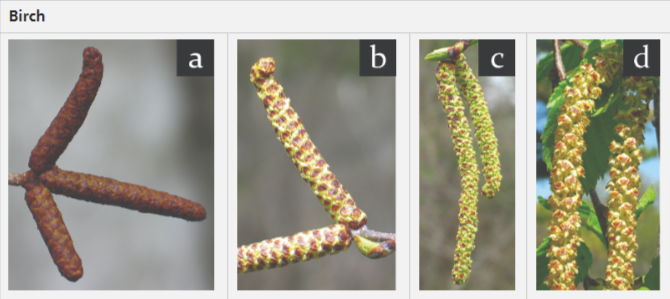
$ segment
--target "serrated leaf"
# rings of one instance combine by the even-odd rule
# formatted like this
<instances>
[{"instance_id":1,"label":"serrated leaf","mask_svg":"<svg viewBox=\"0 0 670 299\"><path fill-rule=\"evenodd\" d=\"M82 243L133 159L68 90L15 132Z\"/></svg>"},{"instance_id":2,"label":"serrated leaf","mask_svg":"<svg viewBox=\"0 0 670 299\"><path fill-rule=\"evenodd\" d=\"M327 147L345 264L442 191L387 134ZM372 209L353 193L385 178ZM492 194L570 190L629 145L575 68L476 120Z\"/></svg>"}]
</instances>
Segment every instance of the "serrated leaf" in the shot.
<instances>
[{"instance_id":1,"label":"serrated leaf","mask_svg":"<svg viewBox=\"0 0 670 299\"><path fill-rule=\"evenodd\" d=\"M585 59L590 63L594 64L594 60L593 57L598 53L603 51L600 40L593 40L589 45L587 48L585 53L583 59Z\"/></svg>"},{"instance_id":2,"label":"serrated leaf","mask_svg":"<svg viewBox=\"0 0 670 299\"><path fill-rule=\"evenodd\" d=\"M536 250L536 290L549 290L549 287L544 284L544 280L545 280L549 273L548 265L550 260L546 255L548 249L550 245L551 241L547 236Z\"/></svg>"},{"instance_id":3,"label":"serrated leaf","mask_svg":"<svg viewBox=\"0 0 670 299\"><path fill-rule=\"evenodd\" d=\"M547 166L547 170L550 171L553 169L552 159L554 146L554 132L558 126L557 119L561 112L560 108L565 100L563 96L563 90L573 76L574 75L570 75L556 87L549 99L546 107L548 111L547 121L544 128L541 136L543 153L543 159Z\"/></svg>"},{"instance_id":4,"label":"serrated leaf","mask_svg":"<svg viewBox=\"0 0 670 299\"><path fill-rule=\"evenodd\" d=\"M575 276L574 284L577 286L584 281L585 277L587 276L588 272L592 265L593 258L590 250L587 245L583 242L581 242L577 250L577 258L578 272Z\"/></svg>"},{"instance_id":5,"label":"serrated leaf","mask_svg":"<svg viewBox=\"0 0 670 299\"><path fill-rule=\"evenodd\" d=\"M649 271L642 278L643 282L642 287L638 290L641 290L646 287L649 290L660 290L660 257L657 257L652 260L651 265L652 265Z\"/></svg>"},{"instance_id":6,"label":"serrated leaf","mask_svg":"<svg viewBox=\"0 0 670 299\"><path fill-rule=\"evenodd\" d=\"M551 210L551 208L549 204L548 205L548 200L541 196L538 196L537 199L538 199L538 203L546 209L549 210Z\"/></svg>"},{"instance_id":7,"label":"serrated leaf","mask_svg":"<svg viewBox=\"0 0 670 299\"><path fill-rule=\"evenodd\" d=\"M601 98L595 101L596 105L595 109L599 115L590 117L591 123L584 135L584 140L587 146L587 150L582 154L583 166L586 175L580 179L584 190L589 190L595 188L597 181L604 177L605 173L609 173L609 146L612 140L616 139L621 141L614 131L615 126L620 122L614 120L615 115L622 103L623 93L619 87L621 80L617 79L610 88L602 88L603 93Z\"/></svg>"},{"instance_id":8,"label":"serrated leaf","mask_svg":"<svg viewBox=\"0 0 670 299\"><path fill-rule=\"evenodd\" d=\"M582 201L582 205L578 209L578 211L582 220L582 226L595 234L603 244L607 247L607 244L601 229L600 224L598 220L596 212L592 205L587 202Z\"/></svg>"},{"instance_id":9,"label":"serrated leaf","mask_svg":"<svg viewBox=\"0 0 670 299\"><path fill-rule=\"evenodd\" d=\"M639 200L638 205L635 211L636 219L638 219L644 210L655 202L656 194L655 190L653 188L653 182L651 185Z\"/></svg>"},{"instance_id":10,"label":"serrated leaf","mask_svg":"<svg viewBox=\"0 0 670 299\"><path fill-rule=\"evenodd\" d=\"M561 46L561 54L565 70L569 70L574 68L578 66L581 60L580 56L583 49L574 44L570 43ZM555 67L554 52L552 51L538 61L536 68L536 83L538 83L542 80L549 77L550 72Z\"/></svg>"}]
</instances>

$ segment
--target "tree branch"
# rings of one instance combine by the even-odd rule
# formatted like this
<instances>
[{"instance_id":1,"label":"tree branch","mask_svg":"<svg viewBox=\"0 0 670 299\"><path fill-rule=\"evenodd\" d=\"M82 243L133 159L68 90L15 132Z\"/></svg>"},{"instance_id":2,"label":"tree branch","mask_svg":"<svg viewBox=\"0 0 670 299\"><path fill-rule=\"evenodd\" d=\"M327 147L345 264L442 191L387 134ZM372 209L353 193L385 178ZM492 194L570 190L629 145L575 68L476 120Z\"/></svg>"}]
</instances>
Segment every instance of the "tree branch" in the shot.
<instances>
[{"instance_id":1,"label":"tree branch","mask_svg":"<svg viewBox=\"0 0 670 299\"><path fill-rule=\"evenodd\" d=\"M560 48L559 41L560 40L556 39L554 41L554 52L555 66L558 72L559 77L560 81L564 81L566 77L565 69L563 64L562 59Z\"/></svg>"},{"instance_id":2,"label":"tree branch","mask_svg":"<svg viewBox=\"0 0 670 299\"><path fill-rule=\"evenodd\" d=\"M382 242L391 240L395 242L397 236L393 233L378 232L370 229L369 230L365 224L364 226L363 226L357 230L352 230L352 234L361 236L362 237L378 242Z\"/></svg>"},{"instance_id":3,"label":"tree branch","mask_svg":"<svg viewBox=\"0 0 670 299\"><path fill-rule=\"evenodd\" d=\"M609 212L609 208L601 203L597 194L594 189L590 189L589 192L597 217L602 233L606 240L607 240L606 233L607 235L607 213ZM607 241L605 245L608 247Z\"/></svg>"},{"instance_id":4,"label":"tree branch","mask_svg":"<svg viewBox=\"0 0 670 299\"><path fill-rule=\"evenodd\" d=\"M572 39L571 41L576 45L582 48L583 50L580 55L580 59L583 59L584 57L584 55L588 47L585 43L577 39Z\"/></svg>"}]
</instances>

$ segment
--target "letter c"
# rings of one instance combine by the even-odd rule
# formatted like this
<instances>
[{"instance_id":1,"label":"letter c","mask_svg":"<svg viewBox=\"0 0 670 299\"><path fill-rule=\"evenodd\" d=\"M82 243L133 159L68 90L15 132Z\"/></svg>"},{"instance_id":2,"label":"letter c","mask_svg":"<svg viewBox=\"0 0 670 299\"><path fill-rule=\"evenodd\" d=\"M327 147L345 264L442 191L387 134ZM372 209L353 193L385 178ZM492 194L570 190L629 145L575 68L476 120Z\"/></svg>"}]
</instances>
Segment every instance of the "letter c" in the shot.
<instances>
[{"instance_id":1,"label":"letter c","mask_svg":"<svg viewBox=\"0 0 670 299\"><path fill-rule=\"evenodd\" d=\"M499 69L504 67L504 65L499 65L495 63L495 60L496 56L500 56L501 59L504 58L504 54L501 52L499 53L497 53L492 56L491 63L494 68Z\"/></svg>"}]
</instances>

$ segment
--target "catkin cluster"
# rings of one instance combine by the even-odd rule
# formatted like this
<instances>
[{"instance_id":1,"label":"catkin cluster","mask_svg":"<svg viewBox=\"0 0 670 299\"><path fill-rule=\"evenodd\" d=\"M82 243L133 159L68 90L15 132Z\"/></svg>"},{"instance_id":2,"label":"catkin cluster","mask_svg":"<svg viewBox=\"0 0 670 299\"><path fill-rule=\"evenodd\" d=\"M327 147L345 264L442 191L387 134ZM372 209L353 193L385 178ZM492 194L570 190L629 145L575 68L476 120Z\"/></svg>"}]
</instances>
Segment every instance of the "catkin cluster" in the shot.
<instances>
[{"instance_id":1,"label":"catkin cluster","mask_svg":"<svg viewBox=\"0 0 670 299\"><path fill-rule=\"evenodd\" d=\"M474 249L474 241L477 228L477 192L479 173L470 133L470 127L465 116L464 106L456 86L456 67L453 62L441 61L438 65L436 72L436 79L438 87L438 96L443 106L444 111L447 115L448 122L454 147L458 160L462 191L459 201L459 226L457 236L457 245L454 258L454 267L452 271L452 279L455 284L459 285L464 283L470 274L472 262L471 254Z\"/></svg>"},{"instance_id":2,"label":"catkin cluster","mask_svg":"<svg viewBox=\"0 0 670 299\"><path fill-rule=\"evenodd\" d=\"M608 289L619 290L631 290L635 279L632 265L636 260L636 251L638 247L636 232L637 219L634 213L638 204L640 181L639 166L642 161L642 154L638 146L643 144L644 125L649 114L648 104L656 91L653 82L645 77L627 77L622 84L624 90L630 91L624 98L624 103L628 108L620 109L614 119L620 122L614 129L623 142L612 141L610 145L610 180L606 186L610 196L608 201L609 211L607 215L608 225L607 233L608 245L608 264L606 270L606 284Z\"/></svg>"},{"instance_id":3,"label":"catkin cluster","mask_svg":"<svg viewBox=\"0 0 670 299\"><path fill-rule=\"evenodd\" d=\"M497 139L494 133L493 121L492 121L482 89L468 64L465 60L465 56L461 53L456 60L456 65L457 81L460 88L464 95L470 110L470 113L475 131L475 136L477 139L481 154L485 184L482 188L482 195L486 197L491 198L500 190L501 174Z\"/></svg>"},{"instance_id":4,"label":"catkin cluster","mask_svg":"<svg viewBox=\"0 0 670 299\"><path fill-rule=\"evenodd\" d=\"M261 59L251 67L250 81L256 86L258 96L264 104L268 117L277 136L303 178L309 185L319 200L336 224L332 226L283 238L276 238L238 248L238 273L243 273L278 267L346 250L353 239L361 253L370 258L381 258L389 255L395 251L395 238L387 240L368 238L361 235L366 230L367 216L356 204L354 200L346 189L337 179L311 139L297 113L292 107L290 99L285 95L283 88L272 75L275 70L275 60L271 57Z\"/></svg>"},{"instance_id":5,"label":"catkin cluster","mask_svg":"<svg viewBox=\"0 0 670 299\"><path fill-rule=\"evenodd\" d=\"M582 153L587 149L583 136L590 122L588 115L594 108L594 100L600 97L602 92L598 85L604 82L599 73L595 71L591 64L582 65L563 92L564 102L561 108L561 113L558 117L558 126L554 133L555 145L552 160L554 167L550 174L550 180L552 193L548 200L553 212L549 227L551 244L546 256L550 257L549 274L545 280L546 284L554 290L575 290L574 280L577 269L576 257L579 244L582 240L577 232L580 225L580 217L577 209L581 204L581 198L583 191L579 178L584 176L584 169L582 165Z\"/></svg>"}]
</instances>

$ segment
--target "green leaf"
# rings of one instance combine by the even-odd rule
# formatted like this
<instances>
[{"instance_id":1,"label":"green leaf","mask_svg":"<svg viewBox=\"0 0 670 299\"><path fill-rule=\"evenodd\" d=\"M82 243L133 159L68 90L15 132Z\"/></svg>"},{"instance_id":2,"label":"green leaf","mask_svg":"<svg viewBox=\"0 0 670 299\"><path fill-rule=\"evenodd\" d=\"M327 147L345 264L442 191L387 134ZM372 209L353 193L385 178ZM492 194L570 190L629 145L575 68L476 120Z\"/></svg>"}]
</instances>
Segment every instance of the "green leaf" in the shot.
<instances>
[{"instance_id":1,"label":"green leaf","mask_svg":"<svg viewBox=\"0 0 670 299\"><path fill-rule=\"evenodd\" d=\"M643 195L640 199L637 207L635 211L636 219L640 217L640 216L644 210L655 202L656 194L655 190L653 188L653 182L651 185Z\"/></svg>"},{"instance_id":2,"label":"green leaf","mask_svg":"<svg viewBox=\"0 0 670 299\"><path fill-rule=\"evenodd\" d=\"M575 281L574 279L575 286L577 286L584 281L585 277L587 276L588 272L592 265L593 258L590 250L587 245L583 242L581 242L577 250L577 258L578 272L575 276Z\"/></svg>"},{"instance_id":3,"label":"green leaf","mask_svg":"<svg viewBox=\"0 0 670 299\"><path fill-rule=\"evenodd\" d=\"M612 140L616 139L621 141L614 131L615 126L620 122L613 120L618 108L623 105L623 92L620 87L621 79L617 79L609 88L602 88L603 93L600 99L595 100L595 111L594 116L590 116L591 122L584 135L584 140L587 145L587 150L582 154L583 166L586 175L580 179L584 190L594 189L598 180L604 177L605 173L609 173L609 146Z\"/></svg>"},{"instance_id":4,"label":"green leaf","mask_svg":"<svg viewBox=\"0 0 670 299\"><path fill-rule=\"evenodd\" d=\"M578 46L571 43L565 43L560 49L563 62L566 72L578 66L581 60L580 56L583 49ZM549 77L550 72L555 67L554 52L552 51L546 55L537 63L536 70L536 83L538 83L542 80Z\"/></svg>"},{"instance_id":5,"label":"green leaf","mask_svg":"<svg viewBox=\"0 0 670 299\"><path fill-rule=\"evenodd\" d=\"M550 245L551 241L547 236L543 241L541 245L536 249L536 290L549 290L550 288L544 284L544 279L548 276L549 272L548 266L550 259L546 255L548 249Z\"/></svg>"},{"instance_id":6,"label":"green leaf","mask_svg":"<svg viewBox=\"0 0 670 299\"><path fill-rule=\"evenodd\" d=\"M578 211L582 220L582 226L595 234L603 244L607 247L607 244L602 231L597 217L597 213L590 203L583 201L581 205L578 209Z\"/></svg>"},{"instance_id":7,"label":"green leaf","mask_svg":"<svg viewBox=\"0 0 670 299\"><path fill-rule=\"evenodd\" d=\"M537 198L539 203L546 209L549 210L551 210L551 208L549 204L548 205L548 200L541 196L538 196Z\"/></svg>"},{"instance_id":8,"label":"green leaf","mask_svg":"<svg viewBox=\"0 0 670 299\"><path fill-rule=\"evenodd\" d=\"M556 87L549 99L546 107L548 111L548 119L541 136L543 148L543 159L547 165L547 170L550 171L553 167L552 160L554 145L554 132L558 126L557 119L561 112L560 108L565 100L563 96L563 90L573 76L574 75L570 75Z\"/></svg>"},{"instance_id":9,"label":"green leaf","mask_svg":"<svg viewBox=\"0 0 670 299\"><path fill-rule=\"evenodd\" d=\"M642 278L643 281L642 286L639 290L660 290L660 257L657 257L652 260L651 266L652 265L651 269Z\"/></svg>"}]
</instances>

